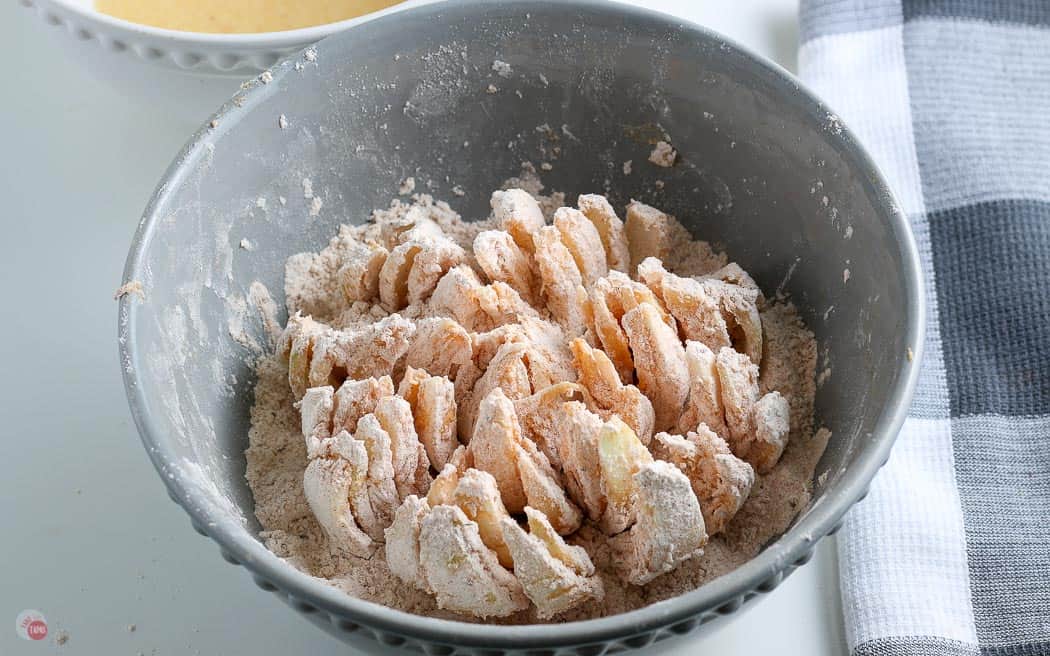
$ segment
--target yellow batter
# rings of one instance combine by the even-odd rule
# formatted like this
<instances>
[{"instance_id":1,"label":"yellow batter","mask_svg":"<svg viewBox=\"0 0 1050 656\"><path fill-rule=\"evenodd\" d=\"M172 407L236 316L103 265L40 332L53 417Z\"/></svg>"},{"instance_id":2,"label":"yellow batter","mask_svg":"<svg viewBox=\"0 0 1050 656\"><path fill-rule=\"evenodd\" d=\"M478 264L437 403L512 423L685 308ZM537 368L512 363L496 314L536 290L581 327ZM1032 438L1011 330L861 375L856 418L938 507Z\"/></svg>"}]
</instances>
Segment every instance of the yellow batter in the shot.
<instances>
[{"instance_id":1,"label":"yellow batter","mask_svg":"<svg viewBox=\"0 0 1050 656\"><path fill-rule=\"evenodd\" d=\"M96 0L96 8L103 13L137 23L175 30L216 33L253 33L290 30L344 20L398 4L402 0Z\"/></svg>"}]
</instances>

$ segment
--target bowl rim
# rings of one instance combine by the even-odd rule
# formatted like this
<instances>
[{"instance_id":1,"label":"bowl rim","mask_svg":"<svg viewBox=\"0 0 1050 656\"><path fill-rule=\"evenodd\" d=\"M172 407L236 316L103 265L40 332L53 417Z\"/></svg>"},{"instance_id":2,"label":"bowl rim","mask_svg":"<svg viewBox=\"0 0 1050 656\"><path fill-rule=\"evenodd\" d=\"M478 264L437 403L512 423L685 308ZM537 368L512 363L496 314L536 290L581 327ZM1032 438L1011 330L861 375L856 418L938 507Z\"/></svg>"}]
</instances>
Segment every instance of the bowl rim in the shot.
<instances>
[{"instance_id":1,"label":"bowl rim","mask_svg":"<svg viewBox=\"0 0 1050 656\"><path fill-rule=\"evenodd\" d=\"M305 44L314 42L340 31L377 18L427 4L439 0L400 0L395 5L343 20L289 30L249 33L213 33L170 29L127 20L100 11L93 6L89 6L70 0L32 0L38 2L48 2L76 15L86 22L143 37L149 37L163 43L211 49L219 47L242 50L261 50L299 48Z\"/></svg>"},{"instance_id":2,"label":"bowl rim","mask_svg":"<svg viewBox=\"0 0 1050 656\"><path fill-rule=\"evenodd\" d=\"M241 524L228 516L210 498L194 496L195 486L180 468L171 467L166 435L147 412L149 404L138 383L139 352L134 330L138 310L130 295L121 299L118 310L118 343L126 394L141 440L174 500L191 516L194 526L217 542L226 559L240 563L293 600L364 626L437 643L481 648L541 648L619 640L696 618L710 611L727 614L755 593L773 589L766 584L780 574L786 577L798 565L807 561L817 541L837 530L846 511L866 494L872 479L886 460L907 413L918 379L923 352L926 311L922 269L916 244L904 211L869 153L845 125L831 134L858 162L862 180L877 194L901 255L908 313L903 340L910 353L901 359L902 375L898 375L875 426L860 448L852 467L783 534L745 564L689 592L641 608L608 617L555 624L491 625L421 616L353 597L299 570L271 552ZM724 44L723 49L751 61L757 74L775 86L792 90L808 106L806 112L825 120L835 116L825 104L789 72L746 47L708 28L651 9L602 0L575 0L576 10L615 14L617 18L667 26ZM124 281L138 280L148 264L144 256L160 218L157 212L190 169L183 163L197 159L215 132L206 120L169 166L146 207L131 246L124 272ZM447 0L406 9L433 18L445 12L469 12L496 4L521 11L541 12L550 5L538 0ZM299 56L291 54L273 67L275 77L286 73ZM271 93L275 85L252 84L241 94L252 95ZM238 108L227 102L213 117L219 119ZM220 120L220 131L229 126Z\"/></svg>"}]
</instances>

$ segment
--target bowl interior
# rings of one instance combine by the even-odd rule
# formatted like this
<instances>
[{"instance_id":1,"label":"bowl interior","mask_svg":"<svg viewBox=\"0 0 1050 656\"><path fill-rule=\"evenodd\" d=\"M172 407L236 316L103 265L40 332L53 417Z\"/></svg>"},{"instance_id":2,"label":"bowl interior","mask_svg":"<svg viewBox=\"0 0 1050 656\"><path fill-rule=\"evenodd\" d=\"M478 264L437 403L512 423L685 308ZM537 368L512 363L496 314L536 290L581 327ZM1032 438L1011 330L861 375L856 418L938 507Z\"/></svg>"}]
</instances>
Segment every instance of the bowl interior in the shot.
<instances>
[{"instance_id":1,"label":"bowl interior","mask_svg":"<svg viewBox=\"0 0 1050 656\"><path fill-rule=\"evenodd\" d=\"M203 129L176 161L148 210L127 273L144 284L145 300L121 305L129 392L152 457L169 485L193 514L235 541L258 533L244 472L255 347L267 344L249 289L258 280L283 307L283 263L290 254L321 248L342 223L359 223L396 196L400 181L414 176L417 189L448 201L468 219L487 216L489 194L526 161L551 164L542 181L574 202L577 193L605 192L619 208L633 197L676 214L694 233L726 249L769 293L789 293L817 337L821 355L817 370L831 366L831 382L818 388L816 421L834 432L819 468L812 513L843 494L843 482L901 411L908 348L917 348L916 282L909 240L874 169L838 121L784 75L708 33L651 14L614 5L498 2L430 6L371 22L318 44L316 62L299 56L276 66L270 84L258 83L217 115L217 127ZM646 163L652 142L666 133L680 153L680 165L667 170ZM306 178L323 204L315 217L303 188Z\"/></svg>"}]
</instances>

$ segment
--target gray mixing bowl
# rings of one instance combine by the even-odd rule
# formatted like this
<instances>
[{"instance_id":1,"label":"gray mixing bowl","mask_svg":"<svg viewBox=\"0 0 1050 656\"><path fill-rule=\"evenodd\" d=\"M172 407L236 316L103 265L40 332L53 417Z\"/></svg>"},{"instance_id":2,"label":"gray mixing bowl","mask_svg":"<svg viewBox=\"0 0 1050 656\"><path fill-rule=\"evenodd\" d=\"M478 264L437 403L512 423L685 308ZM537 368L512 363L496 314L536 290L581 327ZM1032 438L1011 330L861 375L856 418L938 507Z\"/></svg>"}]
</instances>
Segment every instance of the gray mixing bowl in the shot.
<instances>
[{"instance_id":1,"label":"gray mixing bowl","mask_svg":"<svg viewBox=\"0 0 1050 656\"><path fill-rule=\"evenodd\" d=\"M173 499L187 510L196 529L217 541L226 560L244 565L262 588L276 592L316 624L355 645L402 645L429 653L603 653L641 646L702 627L776 585L811 556L816 541L833 531L885 461L904 417L919 366L923 315L919 265L907 222L872 162L834 115L786 73L705 29L653 13L611 3L469 2L430 5L363 24L317 44L316 57L300 54L275 66L270 83L255 82L196 134L167 172L145 212L127 263L126 280L141 280L146 298L125 297L120 304L120 348L129 402L145 445ZM249 298L250 284L260 280L283 306L283 263L289 255L322 247L342 222L357 223L392 199L402 178L414 176L418 188L450 201L469 219L486 216L489 193L525 161L552 163L543 182L567 193L608 192L617 206L634 197L674 212L692 230L726 249L770 293L779 289L793 296L834 373L816 396L817 421L834 432L814 483L814 500L788 532L744 566L688 594L616 617L552 626L487 626L417 617L349 597L288 565L263 547L244 475L254 347L266 344L265 332ZM682 158L672 170L645 163L651 141L666 130ZM304 193L304 177L324 204L314 217ZM511 65L505 77L493 68L494 60ZM634 160L631 176L621 169L625 160Z\"/></svg>"}]
</instances>

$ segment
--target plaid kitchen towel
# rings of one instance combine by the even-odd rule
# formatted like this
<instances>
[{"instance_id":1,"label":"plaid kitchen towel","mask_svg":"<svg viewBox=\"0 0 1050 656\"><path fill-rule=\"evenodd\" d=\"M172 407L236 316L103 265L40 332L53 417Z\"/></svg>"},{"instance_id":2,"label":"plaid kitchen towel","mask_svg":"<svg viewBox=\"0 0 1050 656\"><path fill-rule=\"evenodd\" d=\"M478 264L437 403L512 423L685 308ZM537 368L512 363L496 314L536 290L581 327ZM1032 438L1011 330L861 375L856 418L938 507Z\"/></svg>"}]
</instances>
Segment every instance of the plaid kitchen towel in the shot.
<instances>
[{"instance_id":1,"label":"plaid kitchen towel","mask_svg":"<svg viewBox=\"0 0 1050 656\"><path fill-rule=\"evenodd\" d=\"M910 219L923 261L929 310L926 354L916 398L889 462L874 482L869 497L850 512L839 538L843 603L850 649L854 655L1050 655L1050 0L802 0L799 72L857 134L879 164Z\"/></svg>"}]
</instances>

